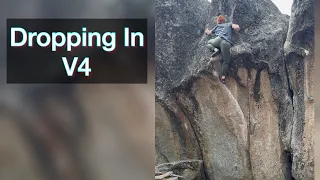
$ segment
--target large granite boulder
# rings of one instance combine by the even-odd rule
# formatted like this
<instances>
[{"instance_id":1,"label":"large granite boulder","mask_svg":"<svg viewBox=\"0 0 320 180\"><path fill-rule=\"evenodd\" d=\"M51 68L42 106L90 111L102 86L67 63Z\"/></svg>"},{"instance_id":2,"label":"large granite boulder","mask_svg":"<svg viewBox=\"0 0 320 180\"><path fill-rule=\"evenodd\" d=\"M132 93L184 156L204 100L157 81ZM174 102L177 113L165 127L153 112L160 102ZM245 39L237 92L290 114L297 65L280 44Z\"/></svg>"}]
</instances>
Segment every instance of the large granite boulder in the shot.
<instances>
[{"instance_id":1,"label":"large granite boulder","mask_svg":"<svg viewBox=\"0 0 320 180\"><path fill-rule=\"evenodd\" d=\"M204 166L204 179L212 180L241 179L245 180L256 179L313 179L313 137L314 105L312 100L313 88L313 66L314 56L313 48L314 34L313 1L294 1L292 8L292 17L282 14L270 0L259 1L241 0L214 0L210 2L206 0L184 1L164 1L156 0L156 106L163 111L156 111L156 127L157 131L156 142L156 164L163 163L164 156L166 162L196 158L203 160ZM204 35L203 30L207 27L213 27L218 13L224 14L229 22L240 24L241 30L233 35L234 44L231 50L232 60L226 86L221 83L216 76L218 69L217 63L222 59L219 55L210 61L210 52L205 48L206 42L212 37ZM168 146L163 139L169 139L170 136L180 138L172 138L166 142L173 145ZM179 124L171 129L169 124ZM180 147L188 147L183 152Z\"/></svg>"},{"instance_id":2,"label":"large granite boulder","mask_svg":"<svg viewBox=\"0 0 320 180\"><path fill-rule=\"evenodd\" d=\"M295 179L304 179L309 180L314 179L314 139L313 135L314 131L314 103L313 99L314 93L314 62L315 58L314 49L314 30L315 26L314 17L314 0L305 0L301 1L295 0L292 7L292 12L287 39L285 45L285 57L290 87L292 93L293 113L293 120L291 144L293 162L292 167L292 174Z\"/></svg>"}]
</instances>

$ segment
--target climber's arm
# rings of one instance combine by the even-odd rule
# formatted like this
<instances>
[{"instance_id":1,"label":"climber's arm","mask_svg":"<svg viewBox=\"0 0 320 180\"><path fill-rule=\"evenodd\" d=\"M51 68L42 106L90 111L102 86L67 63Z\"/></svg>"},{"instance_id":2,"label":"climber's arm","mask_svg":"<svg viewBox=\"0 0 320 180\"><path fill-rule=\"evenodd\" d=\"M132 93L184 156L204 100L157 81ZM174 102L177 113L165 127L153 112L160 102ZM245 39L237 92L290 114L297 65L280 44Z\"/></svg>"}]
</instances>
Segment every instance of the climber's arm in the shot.
<instances>
[{"instance_id":1,"label":"climber's arm","mask_svg":"<svg viewBox=\"0 0 320 180\"><path fill-rule=\"evenodd\" d=\"M205 34L207 35L211 34L211 31L207 28L206 27Z\"/></svg>"},{"instance_id":2,"label":"climber's arm","mask_svg":"<svg viewBox=\"0 0 320 180\"><path fill-rule=\"evenodd\" d=\"M214 32L216 28L216 26L211 30L210 30L207 28L206 27L205 33L206 35L210 35L210 34L214 33Z\"/></svg>"},{"instance_id":3,"label":"climber's arm","mask_svg":"<svg viewBox=\"0 0 320 180\"><path fill-rule=\"evenodd\" d=\"M232 28L237 31L241 30L240 29L240 28L238 24L232 24Z\"/></svg>"}]
</instances>

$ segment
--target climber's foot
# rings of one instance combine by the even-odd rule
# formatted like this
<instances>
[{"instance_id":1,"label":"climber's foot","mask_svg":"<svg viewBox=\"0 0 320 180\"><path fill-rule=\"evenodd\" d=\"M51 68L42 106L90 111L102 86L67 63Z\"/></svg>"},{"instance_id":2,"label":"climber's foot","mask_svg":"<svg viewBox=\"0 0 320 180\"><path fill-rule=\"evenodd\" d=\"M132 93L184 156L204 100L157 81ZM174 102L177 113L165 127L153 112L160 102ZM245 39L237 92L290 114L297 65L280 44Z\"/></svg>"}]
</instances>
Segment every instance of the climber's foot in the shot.
<instances>
[{"instance_id":1,"label":"climber's foot","mask_svg":"<svg viewBox=\"0 0 320 180\"><path fill-rule=\"evenodd\" d=\"M220 79L223 84L225 84L226 77L225 76L221 76Z\"/></svg>"},{"instance_id":2,"label":"climber's foot","mask_svg":"<svg viewBox=\"0 0 320 180\"><path fill-rule=\"evenodd\" d=\"M220 49L219 51L217 48L215 48L213 53L212 53L211 57L213 57L219 54L220 53Z\"/></svg>"}]
</instances>

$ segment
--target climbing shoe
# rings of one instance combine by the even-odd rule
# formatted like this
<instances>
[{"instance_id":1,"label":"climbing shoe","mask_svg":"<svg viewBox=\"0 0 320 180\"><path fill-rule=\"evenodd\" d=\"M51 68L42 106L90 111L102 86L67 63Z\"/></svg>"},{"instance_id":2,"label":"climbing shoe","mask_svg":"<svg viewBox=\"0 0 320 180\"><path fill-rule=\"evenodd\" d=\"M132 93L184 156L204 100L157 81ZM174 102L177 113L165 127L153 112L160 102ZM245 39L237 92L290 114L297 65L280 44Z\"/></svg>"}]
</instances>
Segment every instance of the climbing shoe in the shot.
<instances>
[{"instance_id":1,"label":"climbing shoe","mask_svg":"<svg viewBox=\"0 0 320 180\"><path fill-rule=\"evenodd\" d=\"M214 50L214 51L211 56L212 57L213 57L219 54L220 52L219 48L218 50Z\"/></svg>"},{"instance_id":2,"label":"climbing shoe","mask_svg":"<svg viewBox=\"0 0 320 180\"><path fill-rule=\"evenodd\" d=\"M226 81L226 77L222 78L222 76L220 76L220 80L224 85Z\"/></svg>"}]
</instances>

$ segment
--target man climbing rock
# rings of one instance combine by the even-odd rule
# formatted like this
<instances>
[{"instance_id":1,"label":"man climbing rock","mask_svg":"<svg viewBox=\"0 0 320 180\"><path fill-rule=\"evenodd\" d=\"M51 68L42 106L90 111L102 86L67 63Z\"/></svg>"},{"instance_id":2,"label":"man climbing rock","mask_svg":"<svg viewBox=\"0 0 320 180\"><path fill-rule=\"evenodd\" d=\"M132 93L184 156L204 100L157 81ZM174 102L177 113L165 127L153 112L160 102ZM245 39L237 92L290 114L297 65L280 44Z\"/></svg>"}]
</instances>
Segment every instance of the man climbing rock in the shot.
<instances>
[{"instance_id":1,"label":"man climbing rock","mask_svg":"<svg viewBox=\"0 0 320 180\"><path fill-rule=\"evenodd\" d=\"M223 62L222 60L221 68L220 79L222 83L225 83L226 76L230 62L231 58L230 51L232 44L232 35L233 29L237 31L241 30L240 29L239 25L231 23L226 23L225 21L225 17L221 15L219 15L217 19L217 25L211 30L210 31L207 27L204 34L208 35L213 33L217 36L215 38L208 41L208 43L207 47L209 47L213 51L212 57L221 52L222 52L222 56Z\"/></svg>"}]
</instances>

